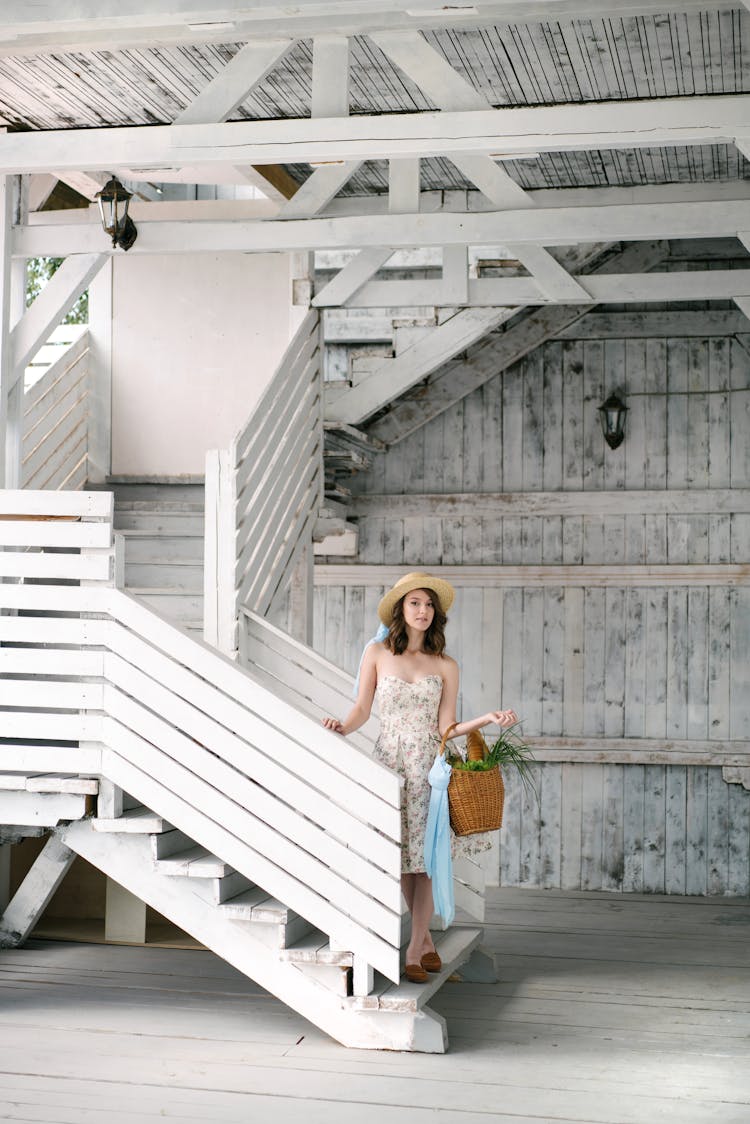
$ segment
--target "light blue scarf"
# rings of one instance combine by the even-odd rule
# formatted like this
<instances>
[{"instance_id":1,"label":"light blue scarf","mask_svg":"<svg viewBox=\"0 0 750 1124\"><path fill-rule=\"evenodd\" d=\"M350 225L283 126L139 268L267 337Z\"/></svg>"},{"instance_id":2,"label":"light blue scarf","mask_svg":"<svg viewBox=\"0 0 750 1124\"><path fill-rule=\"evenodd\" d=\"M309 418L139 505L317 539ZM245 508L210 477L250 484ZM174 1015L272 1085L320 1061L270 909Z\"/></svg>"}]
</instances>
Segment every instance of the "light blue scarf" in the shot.
<instances>
[{"instance_id":1,"label":"light blue scarf","mask_svg":"<svg viewBox=\"0 0 750 1124\"><path fill-rule=\"evenodd\" d=\"M432 881L432 888L435 911L441 915L446 926L451 924L455 915L455 909L451 853L448 794L448 787L452 771L443 754L437 754L428 776L431 791L424 845L425 869Z\"/></svg>"}]
</instances>

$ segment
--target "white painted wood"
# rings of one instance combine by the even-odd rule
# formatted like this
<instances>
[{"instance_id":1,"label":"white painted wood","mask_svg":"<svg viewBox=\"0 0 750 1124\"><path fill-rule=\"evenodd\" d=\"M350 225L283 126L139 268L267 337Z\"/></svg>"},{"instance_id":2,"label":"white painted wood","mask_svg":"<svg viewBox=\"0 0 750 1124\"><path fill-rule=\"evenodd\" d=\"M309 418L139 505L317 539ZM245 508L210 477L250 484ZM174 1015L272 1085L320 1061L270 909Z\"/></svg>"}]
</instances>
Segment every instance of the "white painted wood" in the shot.
<instances>
[{"instance_id":1,"label":"white painted wood","mask_svg":"<svg viewBox=\"0 0 750 1124\"><path fill-rule=\"evenodd\" d=\"M461 152L449 151L448 156L462 174L481 191L493 207L497 207L503 210L533 207L532 199L512 178L506 171L487 156Z\"/></svg>"},{"instance_id":2,"label":"white painted wood","mask_svg":"<svg viewBox=\"0 0 750 1124\"><path fill-rule=\"evenodd\" d=\"M648 490L533 492L466 492L455 494L364 494L354 496L349 506L350 513L360 518L390 515L399 518L420 515L435 517L478 515L549 516L604 516L616 509L621 514L665 515L669 514L750 513L750 490L739 487L728 489L694 489Z\"/></svg>"},{"instance_id":3,"label":"white painted wood","mask_svg":"<svg viewBox=\"0 0 750 1124\"><path fill-rule=\"evenodd\" d=\"M110 571L110 556L109 552L68 555L48 554L37 552L5 552L0 553L0 577L16 576L26 578L97 580L102 581L108 580Z\"/></svg>"},{"instance_id":4,"label":"white painted wood","mask_svg":"<svg viewBox=\"0 0 750 1124\"><path fill-rule=\"evenodd\" d=\"M166 879L153 869L147 855L147 840L135 835L118 840L92 831L88 824L68 828L66 838L76 851L133 892L137 891L149 904L160 910L228 962L260 982L263 987L346 1044L386 1048L408 1048L413 1038L413 1017L396 1024L392 1020L355 1016L342 1005L342 999L302 973L297 965L280 959L277 951L254 935L252 927L229 922L214 905L204 902L191 891L186 880L175 878Z\"/></svg>"},{"instance_id":5,"label":"white painted wood","mask_svg":"<svg viewBox=\"0 0 750 1124\"><path fill-rule=\"evenodd\" d=\"M392 253L390 247L362 250L335 275L315 296L312 301L313 307L327 307L344 305L388 260Z\"/></svg>"},{"instance_id":6,"label":"white painted wood","mask_svg":"<svg viewBox=\"0 0 750 1124\"><path fill-rule=\"evenodd\" d=\"M374 371L367 380L338 397L335 402L325 404L327 418L351 424L357 424L425 377L455 355L491 331L511 315L511 309L499 308L484 313L466 309L458 313L398 357Z\"/></svg>"},{"instance_id":7,"label":"white painted wood","mask_svg":"<svg viewBox=\"0 0 750 1124\"><path fill-rule=\"evenodd\" d=\"M78 493L63 493L34 490L5 490L2 497L2 512L4 516L43 516L52 519L56 517L75 517L111 521L113 509L113 497L111 492L97 491ZM107 542L81 543L69 542L61 543L47 542L40 545L83 545L104 546Z\"/></svg>"},{"instance_id":8,"label":"white painted wood","mask_svg":"<svg viewBox=\"0 0 750 1124\"><path fill-rule=\"evenodd\" d=\"M424 424L464 398L468 393L481 387L503 370L555 335L559 329L579 319L581 307L570 306L566 308L543 309L526 316L495 339L490 340L462 363L449 364L443 372L437 372L431 380L429 391L418 400L397 404L382 418L370 426L370 432L390 445L417 431ZM664 258L667 247L661 243L647 243L629 247L602 267L603 273L613 268L649 269ZM566 447L571 448L580 437L580 430L571 426L566 436ZM579 489L582 483L568 480L567 485ZM516 485L506 481L506 485L516 491Z\"/></svg>"},{"instance_id":9,"label":"white painted wood","mask_svg":"<svg viewBox=\"0 0 750 1124\"><path fill-rule=\"evenodd\" d=\"M82 777L48 774L36 774L31 776L26 773L13 772L0 774L0 788L9 791L43 792L54 793L71 793L79 795L97 795L99 782L92 778L87 779Z\"/></svg>"},{"instance_id":10,"label":"white painted wood","mask_svg":"<svg viewBox=\"0 0 750 1124\"><path fill-rule=\"evenodd\" d=\"M281 29L293 37L345 31L348 35L365 34L385 27L412 31L418 16L418 26L431 31L444 27L449 18L451 27L464 32L493 23L530 23L554 21L560 17L559 0L479 0L474 4L449 10L416 0L412 8L390 4L382 11L355 5L320 4L316 9L291 8L278 4L232 9L232 34L239 38L272 36ZM76 19L57 18L51 22L46 13L30 9L18 0L12 1L3 30L3 50L11 53L47 48L59 50L112 49L116 46L142 46L154 40L153 22L158 12L159 45L171 47L199 42L218 44L227 41L227 9L210 0L189 13L160 2L155 9L134 7L125 26L112 5L105 5L87 20L85 36ZM612 0L602 0L597 9L601 19L652 15L653 8L642 0L629 0L619 8ZM717 0L665 0L664 12L694 14L703 11L713 14L723 9ZM589 19L592 10L583 1L565 8L566 20Z\"/></svg>"},{"instance_id":11,"label":"white painted wood","mask_svg":"<svg viewBox=\"0 0 750 1124\"><path fill-rule=\"evenodd\" d=\"M123 815L124 801L124 792L105 777L101 778L97 803L97 817L104 820L117 821Z\"/></svg>"},{"instance_id":12,"label":"white painted wood","mask_svg":"<svg viewBox=\"0 0 750 1124\"><path fill-rule=\"evenodd\" d=\"M744 202L719 200L690 203L621 204L518 209L489 212L419 214L419 244L438 247L449 244L496 245L509 241L549 246L564 244L630 241L637 232L638 240L733 237L745 221ZM304 223L257 221L208 221L192 224L188 232L182 222L150 221L129 254L224 251L269 252L335 249L357 249L385 246L404 249L414 245L416 230L408 215L376 214L307 219ZM95 253L101 251L101 226L75 223L22 227L14 234L13 253L22 257ZM678 284L677 293L725 292L733 296L730 277L715 283L704 271L691 274L673 273L668 277ZM495 303L503 303L503 295L512 292L522 304L524 294L537 294L537 287L513 279L473 281L479 293L490 294ZM352 160L316 169L320 172L331 170L331 185L326 180L327 198L351 176ZM645 294L658 284L662 300L668 299L668 282L649 282L646 276L635 279ZM50 134L15 133L4 143L16 145L19 139ZM745 282L737 270L735 294L747 295ZM405 282L390 282L399 293L410 293ZM212 126L213 130L243 128L246 123ZM611 288L600 282L597 289L611 299ZM439 113L435 119L441 122L453 115ZM288 122L273 122L273 129L282 129ZM628 285L629 299L649 299L633 295ZM147 132L158 132L161 126L152 126ZM586 290L593 278L587 275ZM98 131L83 130L84 136ZM364 119L356 117L356 127Z\"/></svg>"},{"instance_id":13,"label":"white painted wood","mask_svg":"<svg viewBox=\"0 0 750 1124\"><path fill-rule=\"evenodd\" d=\"M144 944L146 939L146 903L108 877L106 884L105 919L105 940L109 942Z\"/></svg>"},{"instance_id":14,"label":"white painted wood","mask_svg":"<svg viewBox=\"0 0 750 1124\"><path fill-rule=\"evenodd\" d=\"M349 111L349 41L345 36L333 35L321 35L313 37L313 53L311 107L311 117L337 117L346 116Z\"/></svg>"},{"instance_id":15,"label":"white painted wood","mask_svg":"<svg viewBox=\"0 0 750 1124\"><path fill-rule=\"evenodd\" d=\"M294 195L279 210L277 218L284 221L307 218L315 215L325 207L357 171L362 163L358 160L333 161L315 168L311 176L302 184Z\"/></svg>"},{"instance_id":16,"label":"white painted wood","mask_svg":"<svg viewBox=\"0 0 750 1124\"><path fill-rule=\"evenodd\" d=\"M11 255L14 186L10 177L2 175L0 179L0 474L0 483L11 488L18 484L18 463L20 459L15 445L18 435L13 428L16 421L17 401L11 397L14 380L13 350L10 339L13 310L13 285Z\"/></svg>"},{"instance_id":17,"label":"white painted wood","mask_svg":"<svg viewBox=\"0 0 750 1124\"><path fill-rule=\"evenodd\" d=\"M105 483L111 471L112 419L113 305L113 263L111 257L91 281L89 288L89 325L86 337L89 349L88 362L89 385L88 390L89 420L87 440L88 476L92 483Z\"/></svg>"},{"instance_id":18,"label":"white painted wood","mask_svg":"<svg viewBox=\"0 0 750 1124\"><path fill-rule=\"evenodd\" d=\"M66 259L53 276L11 333L11 344L13 351L14 381L23 377L24 370L38 349L47 339L51 331L65 317L96 274L108 260L109 254L84 254Z\"/></svg>"},{"instance_id":19,"label":"white painted wood","mask_svg":"<svg viewBox=\"0 0 750 1124\"><path fill-rule=\"evenodd\" d=\"M402 214L417 213L420 208L420 160L415 158L408 159L390 159L388 167L388 210L390 214Z\"/></svg>"},{"instance_id":20,"label":"white painted wood","mask_svg":"<svg viewBox=\"0 0 750 1124\"><path fill-rule=\"evenodd\" d=\"M0 545L7 547L22 546L88 548L108 548L111 544L111 528L103 523L68 522L64 516L46 518L41 521L33 521L33 516L27 520L15 518L0 521Z\"/></svg>"},{"instance_id":21,"label":"white painted wood","mask_svg":"<svg viewBox=\"0 0 750 1124\"><path fill-rule=\"evenodd\" d=\"M57 835L52 835L33 865L0 918L0 947L14 947L22 944L41 915L73 862L76 854L66 846Z\"/></svg>"},{"instance_id":22,"label":"white painted wood","mask_svg":"<svg viewBox=\"0 0 750 1124\"><path fill-rule=\"evenodd\" d=\"M163 728L161 734L164 752L176 753L184 761L194 759L213 774L218 783L220 777L247 809L262 817L271 828L300 845L306 845L323 860L393 908L400 902L398 886L391 876L397 849L384 842L378 846L372 838L376 833L356 820L361 818L360 799L350 807L354 815L343 814L332 804L336 793L321 801L292 775L285 786L285 770L263 760L256 747L239 744L237 738L225 736L216 724L192 714L188 705L171 700L167 692L122 664L108 661L109 673L114 682L129 689L138 688L139 699L161 701L165 719L171 724L187 725L207 741L219 759L213 764L205 755L186 744L184 736ZM128 707L119 697L109 700L113 714L132 723L139 732L147 731L148 723L145 716ZM354 849L370 854L392 871L389 877L339 844L337 837ZM295 800L296 807L305 809L305 816L287 809L277 797L288 789L300 794ZM290 775L296 763L291 759L287 766ZM323 838L326 830L331 838Z\"/></svg>"},{"instance_id":23,"label":"white painted wood","mask_svg":"<svg viewBox=\"0 0 750 1124\"><path fill-rule=\"evenodd\" d=\"M353 962L353 996L367 996L373 991L375 974L372 966L363 961L361 957L355 956Z\"/></svg>"},{"instance_id":24,"label":"white painted wood","mask_svg":"<svg viewBox=\"0 0 750 1124\"><path fill-rule=\"evenodd\" d=\"M235 558L235 508L236 502L235 479L232 469L230 452L212 449L206 455L205 492L205 531L203 576L204 640L230 656L237 650L237 631L235 611L235 582L234 578Z\"/></svg>"},{"instance_id":25,"label":"white painted wood","mask_svg":"<svg viewBox=\"0 0 750 1124\"><path fill-rule=\"evenodd\" d=\"M234 868L253 877L313 923L339 937L349 948L360 948L373 964L388 975L396 973L394 958L397 954L388 941L363 928L350 917L345 916L325 898L299 880L283 866L279 866L239 837L230 832L208 813L217 802L227 804L226 799L202 781L193 786L201 792L200 805L191 812L191 833L213 852L223 854ZM171 791L164 778L170 773L173 780L181 773L187 781L187 771L174 764L165 771L156 762L146 742L122 728L114 731L110 720L111 744L126 747L127 756L109 755L107 770L124 787L173 822L179 823L185 817L185 801ZM312 870L313 859L303 864ZM330 886L333 879L325 877ZM224 807L220 819L227 812Z\"/></svg>"},{"instance_id":26,"label":"white painted wood","mask_svg":"<svg viewBox=\"0 0 750 1124\"><path fill-rule=\"evenodd\" d=\"M588 299L589 295L580 278L574 279L543 246L528 247L511 241L505 247L511 257L516 257L536 280L547 297L555 300L575 302Z\"/></svg>"},{"instance_id":27,"label":"white painted wood","mask_svg":"<svg viewBox=\"0 0 750 1124\"><path fill-rule=\"evenodd\" d=\"M430 566L430 571L461 588L541 588L552 586L571 588L609 587L613 588L671 586L745 586L750 580L745 567L733 565L652 565L622 566L611 565L542 566ZM390 587L402 576L403 566L322 563L315 566L316 585L333 586L348 583L369 586Z\"/></svg>"},{"instance_id":28,"label":"white painted wood","mask_svg":"<svg viewBox=\"0 0 750 1124\"><path fill-rule=\"evenodd\" d=\"M286 39L247 42L233 57L220 72L175 119L175 124L184 125L225 121L287 53L293 44Z\"/></svg>"},{"instance_id":29,"label":"white painted wood","mask_svg":"<svg viewBox=\"0 0 750 1124\"><path fill-rule=\"evenodd\" d=\"M716 270L705 276L702 271L677 273L670 272L600 276L593 274L565 280L556 268L545 287L536 277L489 278L469 281L467 305L477 308L494 306L557 303L564 304L625 301L658 302L669 300L733 300L740 294L747 295L750 285L749 271ZM350 300L350 306L360 308L405 305L438 305L445 302L439 281L388 280L367 282ZM539 247L533 245L528 257L541 270Z\"/></svg>"},{"instance_id":30,"label":"white painted wood","mask_svg":"<svg viewBox=\"0 0 750 1124\"><path fill-rule=\"evenodd\" d=\"M156 618L133 599L117 591L109 591L107 604L113 617L127 628L138 632L141 637L227 694L243 700L244 705L273 725L293 732L296 740L319 759L334 766L336 770L377 794L379 799L396 809L400 808L400 786L397 776L361 755L347 752L338 739L307 718L293 707L277 699L272 692L256 684L251 677L206 647L196 643L166 622Z\"/></svg>"},{"instance_id":31,"label":"white painted wood","mask_svg":"<svg viewBox=\"0 0 750 1124\"><path fill-rule=\"evenodd\" d=\"M455 246L448 246L443 248L442 256L443 274L442 281L444 304L460 306L465 304L468 299L468 262L467 247Z\"/></svg>"}]
</instances>

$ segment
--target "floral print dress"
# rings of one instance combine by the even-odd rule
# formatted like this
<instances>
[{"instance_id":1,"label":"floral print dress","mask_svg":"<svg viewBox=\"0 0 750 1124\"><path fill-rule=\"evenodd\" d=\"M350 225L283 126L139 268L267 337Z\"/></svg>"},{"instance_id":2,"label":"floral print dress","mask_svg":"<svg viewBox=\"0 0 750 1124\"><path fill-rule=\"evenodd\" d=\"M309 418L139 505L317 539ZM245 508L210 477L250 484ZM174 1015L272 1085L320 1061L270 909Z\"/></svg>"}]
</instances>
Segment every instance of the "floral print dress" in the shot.
<instances>
[{"instance_id":1,"label":"floral print dress","mask_svg":"<svg viewBox=\"0 0 750 1124\"><path fill-rule=\"evenodd\" d=\"M401 812L402 842L402 873L424 873L424 841L430 798L429 772L440 746L438 715L443 683L441 676L433 674L410 683L394 675L385 675L378 680L377 693L380 721L380 732L374 752L376 758L404 778ZM490 847L491 833L460 838L452 836L454 858L460 856L473 857Z\"/></svg>"}]
</instances>

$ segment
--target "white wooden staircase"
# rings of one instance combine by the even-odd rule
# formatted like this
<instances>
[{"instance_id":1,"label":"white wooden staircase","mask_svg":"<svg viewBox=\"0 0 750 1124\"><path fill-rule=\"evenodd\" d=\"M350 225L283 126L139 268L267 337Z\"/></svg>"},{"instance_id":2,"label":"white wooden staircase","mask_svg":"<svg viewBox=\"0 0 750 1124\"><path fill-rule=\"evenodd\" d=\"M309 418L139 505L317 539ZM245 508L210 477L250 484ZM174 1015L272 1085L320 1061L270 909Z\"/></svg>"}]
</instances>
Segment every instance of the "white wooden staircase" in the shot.
<instances>
[{"instance_id":1,"label":"white wooden staircase","mask_svg":"<svg viewBox=\"0 0 750 1124\"><path fill-rule=\"evenodd\" d=\"M122 552L123 572L123 588L194 635L201 637L203 633L204 491L203 483L139 483L110 484L114 497L114 524Z\"/></svg>"},{"instance_id":2,"label":"white wooden staircase","mask_svg":"<svg viewBox=\"0 0 750 1124\"><path fill-rule=\"evenodd\" d=\"M481 929L458 927L438 937L444 968L424 988L402 981L402 949L406 938L399 881L400 781L368 756L369 731L346 743L321 728L316 715L350 685L347 678L250 612L243 615L242 646L257 658L244 670L113 585L113 542L111 493L4 492L0 537L0 708L3 712L0 760L6 840L49 829L49 840L0 921L0 940L9 945L23 941L77 853L131 893L150 905L347 1046L437 1051L446 1049L445 1023L426 1003L457 965L471 958L467 972L487 972L488 964L477 951ZM465 905L482 901L470 871L462 883Z\"/></svg>"}]
</instances>

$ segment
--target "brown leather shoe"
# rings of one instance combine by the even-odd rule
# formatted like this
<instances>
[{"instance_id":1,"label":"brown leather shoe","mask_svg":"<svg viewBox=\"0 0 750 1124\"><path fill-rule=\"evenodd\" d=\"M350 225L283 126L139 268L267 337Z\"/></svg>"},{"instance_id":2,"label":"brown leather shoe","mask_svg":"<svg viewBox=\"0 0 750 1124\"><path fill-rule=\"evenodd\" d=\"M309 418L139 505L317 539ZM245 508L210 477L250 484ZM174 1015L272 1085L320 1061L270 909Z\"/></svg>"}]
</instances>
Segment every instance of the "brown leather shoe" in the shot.
<instances>
[{"instance_id":1,"label":"brown leather shoe","mask_svg":"<svg viewBox=\"0 0 750 1124\"><path fill-rule=\"evenodd\" d=\"M404 973L407 980L414 983L424 983L429 979L426 971L420 964L406 964Z\"/></svg>"},{"instance_id":2,"label":"brown leather shoe","mask_svg":"<svg viewBox=\"0 0 750 1124\"><path fill-rule=\"evenodd\" d=\"M423 955L421 959L421 967L428 972L435 973L440 971L442 967L442 962L440 957L436 950Z\"/></svg>"}]
</instances>

